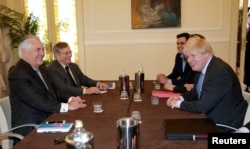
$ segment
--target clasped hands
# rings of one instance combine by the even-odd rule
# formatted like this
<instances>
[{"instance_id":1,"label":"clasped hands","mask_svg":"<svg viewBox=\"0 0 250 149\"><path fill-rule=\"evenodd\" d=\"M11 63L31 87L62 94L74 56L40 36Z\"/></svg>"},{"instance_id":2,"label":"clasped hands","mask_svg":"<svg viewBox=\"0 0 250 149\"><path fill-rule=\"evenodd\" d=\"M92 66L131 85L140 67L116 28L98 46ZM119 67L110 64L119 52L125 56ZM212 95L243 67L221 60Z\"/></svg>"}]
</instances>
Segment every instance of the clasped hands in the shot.
<instances>
[{"instance_id":1,"label":"clasped hands","mask_svg":"<svg viewBox=\"0 0 250 149\"><path fill-rule=\"evenodd\" d=\"M176 105L178 100L180 100L179 96L173 96L169 97L170 98L166 101L166 105L172 108L172 109L178 106Z\"/></svg>"},{"instance_id":2,"label":"clasped hands","mask_svg":"<svg viewBox=\"0 0 250 149\"><path fill-rule=\"evenodd\" d=\"M161 73L160 73L156 76L156 80L157 80L162 84L164 84L164 88L167 90L173 91L175 86L175 84L174 86L171 82L170 84L171 80L170 82L166 77L165 74ZM190 91L192 88L193 90L194 84L191 84L187 83L183 85L185 86L183 87L185 87L187 91Z\"/></svg>"},{"instance_id":3,"label":"clasped hands","mask_svg":"<svg viewBox=\"0 0 250 149\"><path fill-rule=\"evenodd\" d=\"M162 84L164 84L164 89L172 91L174 90L175 85L174 85L171 83L170 82L166 77L165 74L161 73L159 73L158 75L157 73L156 80L157 80Z\"/></svg>"},{"instance_id":4,"label":"clasped hands","mask_svg":"<svg viewBox=\"0 0 250 149\"><path fill-rule=\"evenodd\" d=\"M77 109L86 107L86 105L85 100L83 100L78 96L74 97L72 97L70 101L68 103L68 109L71 110L76 110Z\"/></svg>"}]
</instances>

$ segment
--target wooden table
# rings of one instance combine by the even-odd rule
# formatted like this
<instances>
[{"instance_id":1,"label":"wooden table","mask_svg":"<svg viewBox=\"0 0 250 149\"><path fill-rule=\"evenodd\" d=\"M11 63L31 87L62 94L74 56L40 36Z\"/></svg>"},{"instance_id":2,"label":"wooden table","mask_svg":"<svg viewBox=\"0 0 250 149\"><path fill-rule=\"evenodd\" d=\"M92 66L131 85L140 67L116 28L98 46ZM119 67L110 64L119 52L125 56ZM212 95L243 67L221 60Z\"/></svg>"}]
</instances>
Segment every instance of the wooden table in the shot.
<instances>
[{"instance_id":1,"label":"wooden table","mask_svg":"<svg viewBox=\"0 0 250 149\"><path fill-rule=\"evenodd\" d=\"M131 111L136 110L140 111L142 119L142 123L140 126L140 149L164 149L169 148L173 149L186 148L199 149L203 149L207 148L207 140L198 140L194 141L190 140L166 140L164 137L164 131L162 122L164 118L194 118L205 117L204 115L191 113L179 110L180 109L172 109L166 106L166 99L160 99L159 104L157 105L151 105L151 96L153 88L153 81L145 81L145 91L141 94L143 101L141 102L134 102L131 97L129 100L121 100L120 97L119 87L119 83L116 82L116 89L110 90L105 94L85 95L81 96L86 100L87 106L88 107L74 111L70 111L66 113L54 114L50 116L47 120L65 120L68 122L73 122L77 119L82 120L84 124L84 128L94 134L94 149L116 149L116 144L117 134L116 121L122 117L126 117L131 115ZM67 147L65 143L54 145L54 138L63 138L72 132L73 128L69 133L42 134L38 134L35 130L33 131L14 147L14 149L63 149ZM92 103L95 100L99 100L103 102L103 113L94 113Z\"/></svg>"}]
</instances>

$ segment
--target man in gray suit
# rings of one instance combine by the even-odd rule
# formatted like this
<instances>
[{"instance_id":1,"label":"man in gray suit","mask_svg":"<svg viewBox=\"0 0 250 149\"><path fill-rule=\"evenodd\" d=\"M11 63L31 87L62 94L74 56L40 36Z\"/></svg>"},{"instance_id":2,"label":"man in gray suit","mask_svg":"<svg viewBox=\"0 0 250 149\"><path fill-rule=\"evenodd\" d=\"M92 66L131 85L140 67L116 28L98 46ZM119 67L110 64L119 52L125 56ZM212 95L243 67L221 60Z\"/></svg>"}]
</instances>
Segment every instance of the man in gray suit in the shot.
<instances>
[{"instance_id":1,"label":"man in gray suit","mask_svg":"<svg viewBox=\"0 0 250 149\"><path fill-rule=\"evenodd\" d=\"M187 62L191 65L193 71L199 72L195 80L195 85L193 89L185 93L180 96L174 96L169 98L166 103L170 107L197 113L204 113L210 118L211 118L218 124L231 126L235 128L238 128L242 126L248 105L247 101L243 97L240 83L236 74L230 66L221 59L213 55L213 51L210 45L206 40L201 38L197 36L189 37L184 49L184 53L187 58ZM232 129L226 129L224 126L219 129L223 132L230 132Z\"/></svg>"},{"instance_id":2,"label":"man in gray suit","mask_svg":"<svg viewBox=\"0 0 250 149\"><path fill-rule=\"evenodd\" d=\"M100 93L101 90L106 90L108 87L106 83L96 81L83 74L83 72L82 72L77 64L71 62L72 51L71 50L67 42L59 42L54 45L53 49L53 53L56 60L53 61L47 68L56 84L57 88L58 88L62 91L70 95L79 96L77 95L87 94Z\"/></svg>"}]
</instances>

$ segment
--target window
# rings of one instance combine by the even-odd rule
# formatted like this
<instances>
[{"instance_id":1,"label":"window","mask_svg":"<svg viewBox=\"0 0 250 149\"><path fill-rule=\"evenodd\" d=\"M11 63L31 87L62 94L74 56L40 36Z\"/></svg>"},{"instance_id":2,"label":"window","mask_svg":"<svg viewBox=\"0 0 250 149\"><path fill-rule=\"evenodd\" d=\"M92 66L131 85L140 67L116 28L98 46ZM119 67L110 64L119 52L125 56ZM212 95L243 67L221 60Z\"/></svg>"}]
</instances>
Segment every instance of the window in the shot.
<instances>
[{"instance_id":1,"label":"window","mask_svg":"<svg viewBox=\"0 0 250 149\"><path fill-rule=\"evenodd\" d=\"M54 44L60 41L64 41L68 43L73 53L72 56L72 62L78 63L78 48L76 28L76 13L75 8L76 10L75 1L73 0L56 0L52 1L48 0L25 0L25 13L27 17L31 12L35 16L39 17L40 23L40 29L38 35L41 39L44 44L45 44L46 51L45 60L49 60L53 59L52 48Z\"/></svg>"}]
</instances>

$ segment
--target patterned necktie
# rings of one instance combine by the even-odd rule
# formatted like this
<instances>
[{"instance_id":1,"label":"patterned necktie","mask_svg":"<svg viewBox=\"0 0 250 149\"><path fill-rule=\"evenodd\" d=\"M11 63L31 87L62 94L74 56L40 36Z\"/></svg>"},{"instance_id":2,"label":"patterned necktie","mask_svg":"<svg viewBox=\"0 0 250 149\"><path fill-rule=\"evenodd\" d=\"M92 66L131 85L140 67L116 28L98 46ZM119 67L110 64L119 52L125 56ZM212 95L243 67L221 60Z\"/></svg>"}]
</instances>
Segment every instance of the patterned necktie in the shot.
<instances>
[{"instance_id":1,"label":"patterned necktie","mask_svg":"<svg viewBox=\"0 0 250 149\"><path fill-rule=\"evenodd\" d=\"M47 89L48 90L49 90L47 85L40 71L38 70L40 69L35 69L35 70L40 78L43 82Z\"/></svg>"},{"instance_id":2,"label":"patterned necktie","mask_svg":"<svg viewBox=\"0 0 250 149\"><path fill-rule=\"evenodd\" d=\"M199 96L200 97L202 87L204 76L204 75L201 71L199 78L196 88Z\"/></svg>"},{"instance_id":3,"label":"patterned necktie","mask_svg":"<svg viewBox=\"0 0 250 149\"><path fill-rule=\"evenodd\" d=\"M76 87L77 86L69 70L69 67L67 66L66 65L65 69L70 80L72 84L72 85Z\"/></svg>"}]
</instances>

